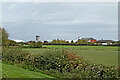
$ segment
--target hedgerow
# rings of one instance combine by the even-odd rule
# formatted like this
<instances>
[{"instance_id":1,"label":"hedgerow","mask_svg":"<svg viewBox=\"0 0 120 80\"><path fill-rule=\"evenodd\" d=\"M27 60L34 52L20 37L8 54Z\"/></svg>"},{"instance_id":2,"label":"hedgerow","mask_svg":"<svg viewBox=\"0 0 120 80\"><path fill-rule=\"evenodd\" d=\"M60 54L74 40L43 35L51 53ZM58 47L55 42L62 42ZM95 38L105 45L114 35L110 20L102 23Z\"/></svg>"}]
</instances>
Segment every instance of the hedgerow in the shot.
<instances>
[{"instance_id":1,"label":"hedgerow","mask_svg":"<svg viewBox=\"0 0 120 80\"><path fill-rule=\"evenodd\" d=\"M53 76L57 78L102 78L100 79L107 78L118 78L118 68L116 68L113 66L105 66L101 64L96 64L92 63L89 61L87 61L80 57L75 53L74 52L70 52L67 50L63 52L64 51L58 51L54 53L50 53L48 52L43 55L32 55L28 52L22 50L18 48L13 48L11 49L3 49L3 56L2 60L5 62L12 64L17 64L24 68L34 71L37 71L42 72L49 75Z\"/></svg>"}]
</instances>

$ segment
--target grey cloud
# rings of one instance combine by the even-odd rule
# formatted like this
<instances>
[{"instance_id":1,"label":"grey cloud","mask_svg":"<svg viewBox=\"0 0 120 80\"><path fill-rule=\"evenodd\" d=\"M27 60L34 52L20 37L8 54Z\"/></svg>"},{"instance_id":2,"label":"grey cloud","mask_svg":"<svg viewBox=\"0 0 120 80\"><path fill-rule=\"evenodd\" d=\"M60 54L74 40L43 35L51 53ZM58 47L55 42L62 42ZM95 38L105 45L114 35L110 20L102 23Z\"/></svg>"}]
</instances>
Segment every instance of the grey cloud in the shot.
<instances>
[{"instance_id":1,"label":"grey cloud","mask_svg":"<svg viewBox=\"0 0 120 80\"><path fill-rule=\"evenodd\" d=\"M48 40L57 38L70 39L75 39L79 36L86 37L94 37L98 39L104 38L105 39L117 39L117 15L117 3L36 3L38 4L32 3L4 3L3 8L3 26L7 29L10 34L10 37L14 39L30 40L34 40L36 34L40 35L42 40ZM11 5L11 9L10 7Z\"/></svg>"}]
</instances>

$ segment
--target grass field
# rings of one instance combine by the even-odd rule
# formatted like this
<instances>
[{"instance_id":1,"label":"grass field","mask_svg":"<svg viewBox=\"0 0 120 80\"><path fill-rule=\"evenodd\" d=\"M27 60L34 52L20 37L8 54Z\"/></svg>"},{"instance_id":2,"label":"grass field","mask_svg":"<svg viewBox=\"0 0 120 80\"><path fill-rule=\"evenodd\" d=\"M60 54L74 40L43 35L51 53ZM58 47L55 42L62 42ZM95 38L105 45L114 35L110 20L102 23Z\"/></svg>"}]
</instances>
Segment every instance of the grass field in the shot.
<instances>
[{"instance_id":1,"label":"grass field","mask_svg":"<svg viewBox=\"0 0 120 80\"><path fill-rule=\"evenodd\" d=\"M43 74L39 72L29 71L29 70L18 67L15 67L15 66L2 63L2 64L0 62L0 67L2 65L2 77L5 78L53 78L53 77Z\"/></svg>"},{"instance_id":2,"label":"grass field","mask_svg":"<svg viewBox=\"0 0 120 80\"><path fill-rule=\"evenodd\" d=\"M118 64L118 47L102 46L66 46L50 45L45 45L43 46L47 48L33 48L35 49L29 48L24 49L26 48L22 49L25 50L29 51L32 55L36 55L39 54L44 55L44 53L49 53L47 52L53 53L59 51L67 50L75 52L77 52L77 54L87 60L89 60L94 63L99 64L103 64L109 66L116 66L117 68Z\"/></svg>"}]
</instances>

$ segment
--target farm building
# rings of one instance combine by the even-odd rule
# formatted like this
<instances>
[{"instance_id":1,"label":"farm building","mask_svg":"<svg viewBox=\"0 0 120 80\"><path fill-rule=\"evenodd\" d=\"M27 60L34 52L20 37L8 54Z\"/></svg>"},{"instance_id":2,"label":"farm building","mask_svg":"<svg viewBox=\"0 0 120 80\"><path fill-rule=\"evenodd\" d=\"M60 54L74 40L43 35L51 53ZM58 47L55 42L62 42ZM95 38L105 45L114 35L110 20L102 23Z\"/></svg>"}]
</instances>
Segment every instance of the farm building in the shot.
<instances>
[{"instance_id":1,"label":"farm building","mask_svg":"<svg viewBox=\"0 0 120 80\"><path fill-rule=\"evenodd\" d=\"M81 38L81 40L85 40L92 43L97 41L95 40L97 39L91 38Z\"/></svg>"},{"instance_id":2,"label":"farm building","mask_svg":"<svg viewBox=\"0 0 120 80\"><path fill-rule=\"evenodd\" d=\"M21 42L26 42L22 40L12 40L18 43Z\"/></svg>"},{"instance_id":3,"label":"farm building","mask_svg":"<svg viewBox=\"0 0 120 80\"><path fill-rule=\"evenodd\" d=\"M36 34L36 40L37 42L40 41L40 36L37 36Z\"/></svg>"},{"instance_id":4,"label":"farm building","mask_svg":"<svg viewBox=\"0 0 120 80\"><path fill-rule=\"evenodd\" d=\"M111 44L115 41L109 40L98 40L97 43L102 43L102 45L106 45Z\"/></svg>"}]
</instances>

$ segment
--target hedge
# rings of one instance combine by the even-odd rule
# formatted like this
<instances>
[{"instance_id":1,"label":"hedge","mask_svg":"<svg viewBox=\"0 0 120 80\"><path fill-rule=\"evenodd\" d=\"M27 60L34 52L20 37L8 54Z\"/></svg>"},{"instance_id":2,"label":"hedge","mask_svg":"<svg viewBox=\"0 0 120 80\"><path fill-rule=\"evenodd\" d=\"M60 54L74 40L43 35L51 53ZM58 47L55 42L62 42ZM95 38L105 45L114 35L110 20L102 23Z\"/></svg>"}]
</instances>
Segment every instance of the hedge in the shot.
<instances>
[{"instance_id":1,"label":"hedge","mask_svg":"<svg viewBox=\"0 0 120 80\"><path fill-rule=\"evenodd\" d=\"M64 51L58 51L54 53L50 53L48 52L43 55L32 55L28 52L22 50L18 48L13 48L9 49L3 49L3 54L2 59L3 61L14 65L15 64L17 64L22 67L33 71L37 71L42 72L49 75L53 76L57 78L101 78L99 79L108 78L118 78L118 68L116 68L113 66L105 66L101 64L96 64L92 63L89 61L87 61L82 58L78 56L74 52L70 52L67 50L63 52Z\"/></svg>"}]
</instances>

